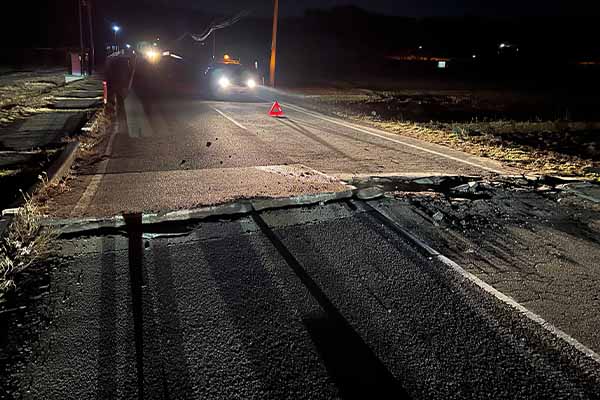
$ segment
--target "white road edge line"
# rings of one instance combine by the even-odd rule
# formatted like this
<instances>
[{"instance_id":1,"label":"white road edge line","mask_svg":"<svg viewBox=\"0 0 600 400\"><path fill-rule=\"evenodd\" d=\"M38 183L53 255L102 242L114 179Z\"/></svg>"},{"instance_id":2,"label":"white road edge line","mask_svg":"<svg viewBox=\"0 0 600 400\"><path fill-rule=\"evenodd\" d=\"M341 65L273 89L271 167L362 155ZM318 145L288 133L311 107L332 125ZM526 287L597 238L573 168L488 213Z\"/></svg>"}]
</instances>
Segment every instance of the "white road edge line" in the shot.
<instances>
[{"instance_id":1,"label":"white road edge line","mask_svg":"<svg viewBox=\"0 0 600 400\"><path fill-rule=\"evenodd\" d=\"M71 212L69 217L74 217L78 215L82 215L87 209L91 203L99 187L104 175L106 172L108 164L108 160L103 160L96 174L93 175L84 192ZM105 157L109 157L112 153L113 144L117 134L120 129L120 124L118 121L114 127L103 155Z\"/></svg>"},{"instance_id":2,"label":"white road edge line","mask_svg":"<svg viewBox=\"0 0 600 400\"><path fill-rule=\"evenodd\" d=\"M495 297L502 302L508 305L556 337L564 341L600 365L600 355L557 327L544 319L539 315L528 309L509 296L501 292L471 273L467 271L458 264L429 246L402 227L398 222L385 211L380 209L370 202L366 203L383 217L389 221L401 232L417 245L457 273L489 294Z\"/></svg>"},{"instance_id":3,"label":"white road edge line","mask_svg":"<svg viewBox=\"0 0 600 400\"><path fill-rule=\"evenodd\" d=\"M243 125L235 120L231 117L226 114L213 106L208 106L225 118L240 128L247 131L249 130Z\"/></svg>"},{"instance_id":4,"label":"white road edge line","mask_svg":"<svg viewBox=\"0 0 600 400\"><path fill-rule=\"evenodd\" d=\"M502 174L502 171L452 156L429 149L400 140L391 138L383 135L389 133L382 131L378 133L372 131L380 131L373 128L368 129L354 124L349 123L333 118L328 117L318 113L311 111L299 106L291 104L286 102L284 105L295 110L322 120L342 126L373 136L392 142L432 154L475 167L498 174Z\"/></svg>"}]
</instances>

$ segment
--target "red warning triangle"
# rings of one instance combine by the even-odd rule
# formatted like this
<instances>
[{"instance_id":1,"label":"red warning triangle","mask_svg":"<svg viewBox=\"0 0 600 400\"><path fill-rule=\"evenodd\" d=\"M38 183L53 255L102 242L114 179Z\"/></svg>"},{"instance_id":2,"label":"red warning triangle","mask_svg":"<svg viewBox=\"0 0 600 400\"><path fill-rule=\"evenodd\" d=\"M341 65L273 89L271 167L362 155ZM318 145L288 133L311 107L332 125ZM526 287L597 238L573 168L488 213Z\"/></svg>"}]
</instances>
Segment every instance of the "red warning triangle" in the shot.
<instances>
[{"instance_id":1,"label":"red warning triangle","mask_svg":"<svg viewBox=\"0 0 600 400\"><path fill-rule=\"evenodd\" d=\"M277 101L275 101L269 113L269 116L274 117L280 117L284 116L283 110Z\"/></svg>"}]
</instances>

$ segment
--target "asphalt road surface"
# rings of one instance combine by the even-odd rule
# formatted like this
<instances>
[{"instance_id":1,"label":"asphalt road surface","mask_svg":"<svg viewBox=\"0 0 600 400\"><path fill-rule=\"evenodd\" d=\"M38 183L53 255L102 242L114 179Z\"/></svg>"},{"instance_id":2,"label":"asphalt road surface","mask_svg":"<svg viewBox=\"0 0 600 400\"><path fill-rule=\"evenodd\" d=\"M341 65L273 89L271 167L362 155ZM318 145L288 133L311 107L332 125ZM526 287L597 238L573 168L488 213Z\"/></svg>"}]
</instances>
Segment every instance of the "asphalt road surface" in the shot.
<instances>
[{"instance_id":1,"label":"asphalt road surface","mask_svg":"<svg viewBox=\"0 0 600 400\"><path fill-rule=\"evenodd\" d=\"M361 127L300 108L294 104L283 103L286 118L272 118L267 115L273 101L278 96L266 90L260 90L254 95L238 95L229 100L214 101L137 89L124 100L125 115L105 157L97 163L76 173L72 191L58 198L51 208L56 216L110 216L126 211L159 211L167 209L184 209L221 203L241 198L278 197L339 191L345 188L335 179L369 175L420 175L453 174L483 175L506 170L498 163L419 141Z\"/></svg>"},{"instance_id":2,"label":"asphalt road surface","mask_svg":"<svg viewBox=\"0 0 600 400\"><path fill-rule=\"evenodd\" d=\"M140 216L126 215L127 228L71 235L60 240L61 265L51 271L48 293L38 298L48 315L22 348L29 348L3 386L27 398L262 399L436 399L493 398L516 399L584 399L600 397L598 364L565 341L480 289L433 256L424 253L392 223L376 211L379 201L342 200L327 204L262 211L235 217L218 216L201 222L141 227ZM226 101L214 101L136 91L124 101L125 114L103 157L75 172L72 189L51 202L57 216L107 216L136 211L186 209L244 198L293 196L348 190L341 178L369 175L489 174L505 171L498 164L447 149L361 127L283 102L286 119L268 118L273 92L261 91L260 96ZM22 324L9 331L16 334L30 325Z\"/></svg>"},{"instance_id":3,"label":"asphalt road surface","mask_svg":"<svg viewBox=\"0 0 600 400\"><path fill-rule=\"evenodd\" d=\"M383 398L406 399L518 398L561 399L596 398L598 394L589 365L564 349L540 328L454 275L442 264L421 254L364 202L350 200L327 205L258 213L237 219L207 221L194 226L143 234L133 222L124 233L77 237L61 240L61 252L71 261L54 271L48 305L53 314L51 325L39 335L35 349L49 349L22 373L19 391L33 398L260 399Z\"/></svg>"}]
</instances>

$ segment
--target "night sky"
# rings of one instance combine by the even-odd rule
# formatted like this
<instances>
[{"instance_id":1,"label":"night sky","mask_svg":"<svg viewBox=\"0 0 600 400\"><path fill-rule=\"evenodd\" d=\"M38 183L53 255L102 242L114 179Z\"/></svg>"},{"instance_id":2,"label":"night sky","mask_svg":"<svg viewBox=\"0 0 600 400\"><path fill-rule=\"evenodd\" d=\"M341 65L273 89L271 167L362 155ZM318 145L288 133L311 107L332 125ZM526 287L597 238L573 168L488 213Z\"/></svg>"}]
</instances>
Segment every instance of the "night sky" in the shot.
<instances>
[{"instance_id":1,"label":"night sky","mask_svg":"<svg viewBox=\"0 0 600 400\"><path fill-rule=\"evenodd\" d=\"M600 1L568 0L280 0L280 12L283 17L303 15L306 9L329 9L336 6L354 5L373 13L398 16L424 17L429 16L506 16L510 17L531 16L580 16L591 17L600 16ZM33 7L31 2L22 1L3 4L3 14L7 20L18 21L18 24L4 24L0 27L2 37L11 39L2 41L0 48L44 47L69 46L78 43L77 0L39 0ZM188 11L207 16L223 16L232 15L242 11L249 11L251 16L260 17L270 17L272 13L272 0L93 0L96 8L95 19L100 40L108 38L110 26L113 22L143 24L147 19L147 15L160 15L178 13L185 16ZM167 21L163 25L173 24L173 20Z\"/></svg>"},{"instance_id":2,"label":"night sky","mask_svg":"<svg viewBox=\"0 0 600 400\"><path fill-rule=\"evenodd\" d=\"M587 15L598 12L598 5L591 5L594 1L566 0L324 0L323 0L280 0L281 11L283 15L302 15L307 8L329 8L335 6L351 4L373 12L390 15L417 16L460 16L464 15L505 16L549 16L572 15ZM243 9L252 10L255 15L268 15L272 9L272 0L222 0L218 1L198 0L137 0L142 3L194 9L210 14L215 13L231 13Z\"/></svg>"}]
</instances>

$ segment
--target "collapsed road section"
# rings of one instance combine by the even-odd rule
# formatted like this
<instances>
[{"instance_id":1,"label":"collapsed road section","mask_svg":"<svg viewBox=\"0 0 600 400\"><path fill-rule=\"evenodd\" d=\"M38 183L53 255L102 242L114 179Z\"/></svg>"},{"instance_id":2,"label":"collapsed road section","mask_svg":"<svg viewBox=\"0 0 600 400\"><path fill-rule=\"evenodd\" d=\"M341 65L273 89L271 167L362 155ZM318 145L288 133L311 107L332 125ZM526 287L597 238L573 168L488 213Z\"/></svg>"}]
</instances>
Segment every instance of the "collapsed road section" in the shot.
<instances>
[{"instance_id":1,"label":"collapsed road section","mask_svg":"<svg viewBox=\"0 0 600 400\"><path fill-rule=\"evenodd\" d=\"M597 398L600 379L596 360L483 290L417 245L397 227L420 234L400 211L407 203L389 197L377 200L340 199L327 203L264 210L167 224L143 225L141 215L125 215L123 227L63 235L60 241L61 262L53 269L36 303L45 316L36 324L12 317L8 335L28 336L29 342L11 356L17 360L4 385L11 393L27 393L33 398L275 398L385 398L440 399L474 397L503 398Z\"/></svg>"}]
</instances>

